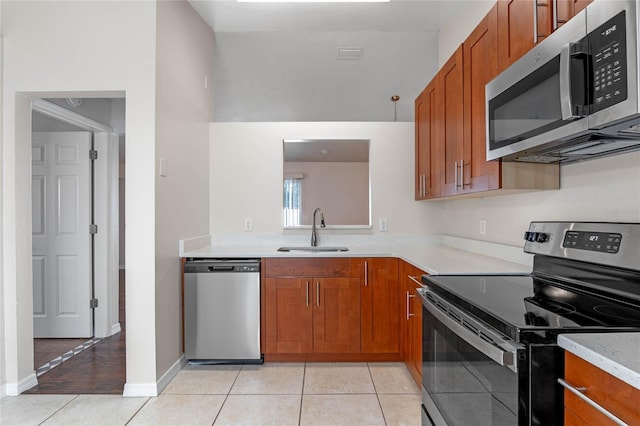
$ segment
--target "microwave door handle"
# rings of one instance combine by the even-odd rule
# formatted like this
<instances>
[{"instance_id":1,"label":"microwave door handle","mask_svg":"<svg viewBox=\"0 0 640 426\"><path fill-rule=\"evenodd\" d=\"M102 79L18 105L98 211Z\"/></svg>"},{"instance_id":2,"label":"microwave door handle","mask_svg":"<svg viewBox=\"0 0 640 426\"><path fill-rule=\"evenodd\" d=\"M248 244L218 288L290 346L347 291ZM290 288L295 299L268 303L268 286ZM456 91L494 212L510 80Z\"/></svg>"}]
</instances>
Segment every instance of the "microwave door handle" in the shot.
<instances>
[{"instance_id":1,"label":"microwave door handle","mask_svg":"<svg viewBox=\"0 0 640 426\"><path fill-rule=\"evenodd\" d=\"M571 96L571 44L567 44L561 48L560 59L559 77L562 120L569 120L579 118L579 116L573 114L573 104Z\"/></svg>"}]
</instances>

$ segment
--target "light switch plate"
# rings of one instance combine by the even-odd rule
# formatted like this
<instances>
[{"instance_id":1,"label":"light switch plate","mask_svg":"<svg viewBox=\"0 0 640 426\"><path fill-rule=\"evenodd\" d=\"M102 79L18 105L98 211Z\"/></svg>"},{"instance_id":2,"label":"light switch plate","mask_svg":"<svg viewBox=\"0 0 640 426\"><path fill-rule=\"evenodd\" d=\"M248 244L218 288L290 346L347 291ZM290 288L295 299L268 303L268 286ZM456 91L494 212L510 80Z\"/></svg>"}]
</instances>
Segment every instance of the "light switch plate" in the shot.
<instances>
[{"instance_id":1,"label":"light switch plate","mask_svg":"<svg viewBox=\"0 0 640 426\"><path fill-rule=\"evenodd\" d=\"M387 232L388 228L388 225L387 218L380 218L379 221L379 231L383 232Z\"/></svg>"},{"instance_id":2,"label":"light switch plate","mask_svg":"<svg viewBox=\"0 0 640 426\"><path fill-rule=\"evenodd\" d=\"M159 162L159 175L162 177L167 177L167 163L166 159L161 158Z\"/></svg>"},{"instance_id":3,"label":"light switch plate","mask_svg":"<svg viewBox=\"0 0 640 426\"><path fill-rule=\"evenodd\" d=\"M244 230L247 231L252 231L252 219L250 218L246 218L244 222Z\"/></svg>"}]
</instances>

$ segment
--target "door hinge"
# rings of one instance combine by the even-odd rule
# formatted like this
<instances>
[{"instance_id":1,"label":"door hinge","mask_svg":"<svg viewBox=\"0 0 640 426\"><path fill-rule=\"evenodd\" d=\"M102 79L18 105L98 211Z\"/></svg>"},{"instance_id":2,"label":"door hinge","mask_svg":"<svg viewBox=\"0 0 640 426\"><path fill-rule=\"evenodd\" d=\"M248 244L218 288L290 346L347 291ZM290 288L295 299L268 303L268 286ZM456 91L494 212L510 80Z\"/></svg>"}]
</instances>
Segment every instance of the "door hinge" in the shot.
<instances>
[{"instance_id":1,"label":"door hinge","mask_svg":"<svg viewBox=\"0 0 640 426\"><path fill-rule=\"evenodd\" d=\"M97 160L98 156L98 151L93 149L89 151L89 156L90 160Z\"/></svg>"},{"instance_id":2,"label":"door hinge","mask_svg":"<svg viewBox=\"0 0 640 426\"><path fill-rule=\"evenodd\" d=\"M90 224L89 226L89 230L90 234L97 234L98 232L98 226L95 224Z\"/></svg>"},{"instance_id":3,"label":"door hinge","mask_svg":"<svg viewBox=\"0 0 640 426\"><path fill-rule=\"evenodd\" d=\"M94 299L90 299L90 309L93 309L98 308L98 299L96 298L92 298Z\"/></svg>"}]
</instances>

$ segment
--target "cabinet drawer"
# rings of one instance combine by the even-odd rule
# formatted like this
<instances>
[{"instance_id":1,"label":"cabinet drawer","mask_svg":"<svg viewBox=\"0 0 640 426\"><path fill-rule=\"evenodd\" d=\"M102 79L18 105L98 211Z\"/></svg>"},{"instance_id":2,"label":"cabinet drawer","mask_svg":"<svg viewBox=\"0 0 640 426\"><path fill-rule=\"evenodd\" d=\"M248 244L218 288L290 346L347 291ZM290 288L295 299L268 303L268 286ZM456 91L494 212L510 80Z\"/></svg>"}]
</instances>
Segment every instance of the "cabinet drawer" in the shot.
<instances>
[{"instance_id":1,"label":"cabinet drawer","mask_svg":"<svg viewBox=\"0 0 640 426\"><path fill-rule=\"evenodd\" d=\"M640 399L640 391L588 362L566 351L565 356L565 380L571 385L578 388L587 388L583 392L587 397L611 413L627 423L633 425L640 425L640 411L637 406ZM565 407L587 424L594 425L609 425L614 423L595 409L566 389L564 393L565 401Z\"/></svg>"},{"instance_id":2,"label":"cabinet drawer","mask_svg":"<svg viewBox=\"0 0 640 426\"><path fill-rule=\"evenodd\" d=\"M265 264L265 273L267 277L298 277L302 276L307 277L359 277L362 272L362 261L354 258L315 258L267 258Z\"/></svg>"}]
</instances>

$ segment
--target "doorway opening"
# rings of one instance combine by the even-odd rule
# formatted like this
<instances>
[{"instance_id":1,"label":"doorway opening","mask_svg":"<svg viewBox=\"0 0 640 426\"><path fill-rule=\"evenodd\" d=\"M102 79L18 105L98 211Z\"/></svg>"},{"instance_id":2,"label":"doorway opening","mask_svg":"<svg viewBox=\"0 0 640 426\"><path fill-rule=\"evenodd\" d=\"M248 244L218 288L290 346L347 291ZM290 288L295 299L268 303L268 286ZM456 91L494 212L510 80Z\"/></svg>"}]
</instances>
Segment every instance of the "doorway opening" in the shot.
<instances>
[{"instance_id":1,"label":"doorway opening","mask_svg":"<svg viewBox=\"0 0 640 426\"><path fill-rule=\"evenodd\" d=\"M124 298L125 290L124 237L124 190L125 98L59 98L52 97L45 99L33 99L32 106L32 222L34 318L34 363L39 383L28 393L122 393L125 380Z\"/></svg>"}]
</instances>

